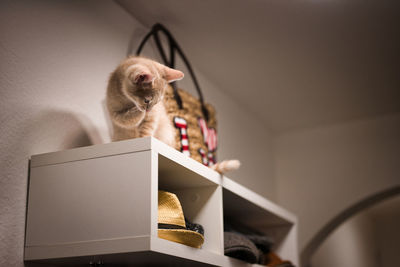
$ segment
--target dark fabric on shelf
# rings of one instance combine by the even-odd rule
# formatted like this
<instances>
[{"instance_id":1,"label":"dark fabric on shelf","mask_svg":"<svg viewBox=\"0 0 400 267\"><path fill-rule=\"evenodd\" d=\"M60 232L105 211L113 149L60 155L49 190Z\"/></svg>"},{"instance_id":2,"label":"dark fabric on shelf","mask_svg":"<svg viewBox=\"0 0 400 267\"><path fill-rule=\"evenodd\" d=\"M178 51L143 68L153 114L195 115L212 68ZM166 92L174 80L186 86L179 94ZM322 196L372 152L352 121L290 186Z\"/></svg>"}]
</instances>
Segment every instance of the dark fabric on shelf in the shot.
<instances>
[{"instance_id":1,"label":"dark fabric on shelf","mask_svg":"<svg viewBox=\"0 0 400 267\"><path fill-rule=\"evenodd\" d=\"M189 221L186 219L185 218L186 228L189 230L197 232L204 236L204 229L202 225L195 223L193 223Z\"/></svg>"},{"instance_id":2,"label":"dark fabric on shelf","mask_svg":"<svg viewBox=\"0 0 400 267\"><path fill-rule=\"evenodd\" d=\"M249 263L257 263L259 259L259 251L255 245L247 238L243 235L237 233L229 232L224 232L224 251L225 255L245 261Z\"/></svg>"},{"instance_id":3,"label":"dark fabric on shelf","mask_svg":"<svg viewBox=\"0 0 400 267\"><path fill-rule=\"evenodd\" d=\"M258 253L257 260L258 258L257 263L260 264L266 264L264 255L270 252L274 243L274 239L269 236L255 232L255 231L244 226L235 224L233 226L231 223L227 223L228 220L226 219L224 224L224 228L225 232L228 232L238 234L242 236L253 243L257 248L257 255Z\"/></svg>"},{"instance_id":4,"label":"dark fabric on shelf","mask_svg":"<svg viewBox=\"0 0 400 267\"><path fill-rule=\"evenodd\" d=\"M261 235L249 234L247 235L245 235L248 239L254 243L257 247L259 249L264 253L266 253L270 252L272 247L274 243L273 239L270 237L265 235Z\"/></svg>"}]
</instances>

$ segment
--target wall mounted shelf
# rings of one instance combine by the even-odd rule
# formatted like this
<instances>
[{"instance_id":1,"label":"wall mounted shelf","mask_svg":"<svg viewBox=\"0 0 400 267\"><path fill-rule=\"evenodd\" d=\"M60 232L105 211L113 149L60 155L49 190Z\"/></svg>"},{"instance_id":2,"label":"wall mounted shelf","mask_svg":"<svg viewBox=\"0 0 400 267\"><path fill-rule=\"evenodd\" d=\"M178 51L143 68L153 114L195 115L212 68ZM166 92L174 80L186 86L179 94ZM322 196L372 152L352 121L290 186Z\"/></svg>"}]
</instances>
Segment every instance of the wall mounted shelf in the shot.
<instances>
[{"instance_id":1,"label":"wall mounted shelf","mask_svg":"<svg viewBox=\"0 0 400 267\"><path fill-rule=\"evenodd\" d=\"M223 236L224 220L243 225L250 229L270 235L276 240L275 251L298 266L297 236L297 218L291 213L233 181L153 138L148 137L31 156L30 166L29 189L24 260L57 265L83 265L100 262L109 265L162 266L244 266L244 262L225 256ZM200 250L162 239L157 237L157 198L159 189L176 193L183 207L185 216L190 220L203 225L205 232L205 242Z\"/></svg>"}]
</instances>

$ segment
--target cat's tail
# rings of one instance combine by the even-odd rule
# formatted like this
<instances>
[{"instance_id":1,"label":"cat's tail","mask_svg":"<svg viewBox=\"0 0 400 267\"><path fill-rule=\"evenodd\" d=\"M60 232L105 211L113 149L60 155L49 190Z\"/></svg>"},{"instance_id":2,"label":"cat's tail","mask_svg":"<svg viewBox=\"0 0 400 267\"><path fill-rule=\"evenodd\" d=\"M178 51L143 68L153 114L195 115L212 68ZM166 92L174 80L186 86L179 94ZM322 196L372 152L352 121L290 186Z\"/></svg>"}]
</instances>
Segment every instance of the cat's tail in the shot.
<instances>
[{"instance_id":1,"label":"cat's tail","mask_svg":"<svg viewBox=\"0 0 400 267\"><path fill-rule=\"evenodd\" d=\"M220 173L223 174L230 171L237 170L240 166L241 164L239 160L226 160L219 162L212 166L211 167L211 168Z\"/></svg>"}]
</instances>

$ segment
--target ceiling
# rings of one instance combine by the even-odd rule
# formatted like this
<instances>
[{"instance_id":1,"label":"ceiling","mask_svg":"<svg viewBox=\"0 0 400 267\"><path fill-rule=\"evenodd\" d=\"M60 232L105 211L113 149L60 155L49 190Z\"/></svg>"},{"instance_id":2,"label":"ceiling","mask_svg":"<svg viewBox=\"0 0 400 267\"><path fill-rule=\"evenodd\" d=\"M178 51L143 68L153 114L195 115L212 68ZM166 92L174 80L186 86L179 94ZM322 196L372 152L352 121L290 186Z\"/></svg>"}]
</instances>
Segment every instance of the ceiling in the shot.
<instances>
[{"instance_id":1,"label":"ceiling","mask_svg":"<svg viewBox=\"0 0 400 267\"><path fill-rule=\"evenodd\" d=\"M145 26L150 27L156 22L160 22L169 28L181 45L194 66L220 88L263 120L264 124L273 131L279 133L296 129L340 122L387 114L400 111L400 1L394 0L249 0L199 0L195 1L163 0L117 0L121 5Z\"/></svg>"}]
</instances>

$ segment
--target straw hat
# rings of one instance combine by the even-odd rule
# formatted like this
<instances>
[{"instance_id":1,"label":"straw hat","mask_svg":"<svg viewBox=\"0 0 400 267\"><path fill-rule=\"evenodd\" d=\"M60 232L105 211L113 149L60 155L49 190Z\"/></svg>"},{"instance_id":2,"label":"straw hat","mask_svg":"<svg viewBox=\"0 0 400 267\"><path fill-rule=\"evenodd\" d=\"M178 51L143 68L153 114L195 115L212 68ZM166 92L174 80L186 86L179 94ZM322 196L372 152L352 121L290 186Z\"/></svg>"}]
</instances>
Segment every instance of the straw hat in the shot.
<instances>
[{"instance_id":1,"label":"straw hat","mask_svg":"<svg viewBox=\"0 0 400 267\"><path fill-rule=\"evenodd\" d=\"M195 228L192 230L186 225L182 207L176 195L172 193L159 190L158 193L158 237L190 246L196 248L200 248L204 241L204 237L201 231L195 231L194 232ZM193 225L200 226L195 224L190 224Z\"/></svg>"}]
</instances>

